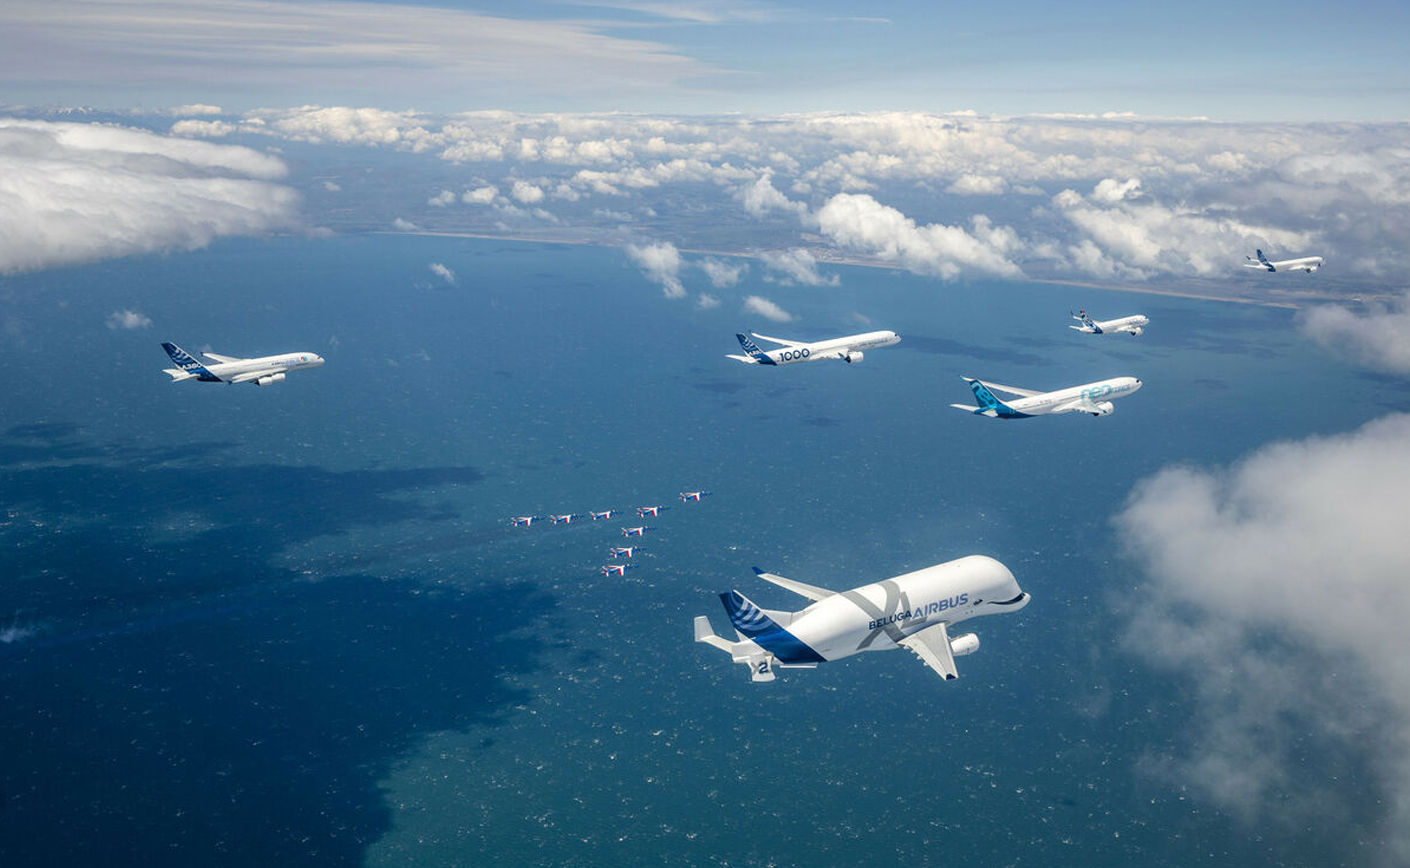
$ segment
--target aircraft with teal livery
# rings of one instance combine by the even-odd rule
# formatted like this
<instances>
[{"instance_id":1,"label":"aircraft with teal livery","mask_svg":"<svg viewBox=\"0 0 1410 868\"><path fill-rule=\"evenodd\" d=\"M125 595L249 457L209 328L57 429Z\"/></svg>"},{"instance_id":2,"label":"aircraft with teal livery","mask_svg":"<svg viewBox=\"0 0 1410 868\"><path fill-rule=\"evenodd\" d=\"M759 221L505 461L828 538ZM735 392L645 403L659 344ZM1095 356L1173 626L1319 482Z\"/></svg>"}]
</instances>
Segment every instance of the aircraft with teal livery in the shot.
<instances>
[{"instance_id":1,"label":"aircraft with teal livery","mask_svg":"<svg viewBox=\"0 0 1410 868\"><path fill-rule=\"evenodd\" d=\"M1141 388L1143 382L1133 377L1119 377L1049 392L1039 392L961 376L973 391L977 405L955 404L950 406L979 415L1004 419L1016 419L1072 412L1087 413L1097 417L1109 415L1114 411L1113 399L1128 395ZM1001 400L994 395L994 390L1014 395L1017 399Z\"/></svg>"}]
</instances>

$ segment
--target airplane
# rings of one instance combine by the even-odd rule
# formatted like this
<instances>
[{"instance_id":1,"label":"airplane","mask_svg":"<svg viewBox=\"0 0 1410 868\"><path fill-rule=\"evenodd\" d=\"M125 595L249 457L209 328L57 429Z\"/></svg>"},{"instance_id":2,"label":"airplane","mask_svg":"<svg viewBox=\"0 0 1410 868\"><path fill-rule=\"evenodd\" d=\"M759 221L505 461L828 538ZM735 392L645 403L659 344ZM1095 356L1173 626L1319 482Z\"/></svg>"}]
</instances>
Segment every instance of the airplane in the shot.
<instances>
[{"instance_id":1,"label":"airplane","mask_svg":"<svg viewBox=\"0 0 1410 868\"><path fill-rule=\"evenodd\" d=\"M511 518L512 527L528 527L535 521L544 518L541 516L521 516Z\"/></svg>"},{"instance_id":2,"label":"airplane","mask_svg":"<svg viewBox=\"0 0 1410 868\"><path fill-rule=\"evenodd\" d=\"M207 352L202 354L216 364L203 364L172 342L163 342L162 346L178 368L163 370L176 382L192 380L206 382L223 382L229 384L251 382L258 386L267 386L285 380L287 372L323 365L326 361L315 353L299 352L255 358L230 357Z\"/></svg>"},{"instance_id":3,"label":"airplane","mask_svg":"<svg viewBox=\"0 0 1410 868\"><path fill-rule=\"evenodd\" d=\"M746 355L728 354L729 358L748 364L783 365L827 359L841 359L851 364L863 361L865 350L894 345L900 341L900 337L893 331L885 330L854 335L810 343L805 343L750 333L754 338L780 344L782 348L764 351L744 334L736 335Z\"/></svg>"},{"instance_id":4,"label":"airplane","mask_svg":"<svg viewBox=\"0 0 1410 868\"><path fill-rule=\"evenodd\" d=\"M1281 261L1269 261L1261 250L1256 250L1257 262L1251 257L1246 257L1245 267L1265 270L1269 272L1284 271L1304 271L1310 274L1318 270L1324 263L1324 257L1314 256Z\"/></svg>"},{"instance_id":5,"label":"airplane","mask_svg":"<svg viewBox=\"0 0 1410 868\"><path fill-rule=\"evenodd\" d=\"M1142 386L1142 381L1132 377L1120 377L1049 392L1037 392L961 376L970 386L978 403L977 407L964 404L950 404L954 407L984 416L1011 419L1070 412L1082 412L1097 416L1105 416L1114 412L1113 399L1130 394ZM1001 401L994 396L991 389L1019 396L1017 400Z\"/></svg>"},{"instance_id":6,"label":"airplane","mask_svg":"<svg viewBox=\"0 0 1410 868\"><path fill-rule=\"evenodd\" d=\"M552 515L550 516L552 524L566 524L571 523L574 519L582 517L581 515L575 514L567 514L563 515Z\"/></svg>"},{"instance_id":7,"label":"airplane","mask_svg":"<svg viewBox=\"0 0 1410 868\"><path fill-rule=\"evenodd\" d=\"M631 558L638 552L642 551L641 547L632 546L627 547L613 547L610 551L610 556L615 559L620 557Z\"/></svg>"},{"instance_id":8,"label":"airplane","mask_svg":"<svg viewBox=\"0 0 1410 868\"><path fill-rule=\"evenodd\" d=\"M655 529L654 527L638 526L639 527L627 528L622 528L623 537L643 536L647 532Z\"/></svg>"},{"instance_id":9,"label":"airplane","mask_svg":"<svg viewBox=\"0 0 1410 868\"><path fill-rule=\"evenodd\" d=\"M762 609L736 590L719 595L739 638L734 643L715 634L707 616L694 618L694 640L730 653L733 662L747 664L753 682L774 681L776 668L815 668L818 663L841 659L865 651L882 651L904 646L947 681L958 677L954 659L977 651L980 640L972 633L950 636L950 627L970 618L1019 611L1031 600L1004 565L986 556L972 555L838 593L755 569L758 577L815 601L801 611L787 612Z\"/></svg>"},{"instance_id":10,"label":"airplane","mask_svg":"<svg viewBox=\"0 0 1410 868\"><path fill-rule=\"evenodd\" d=\"M638 507L636 511L639 517L658 517L660 510L669 509L669 507L657 505L657 506Z\"/></svg>"},{"instance_id":11,"label":"airplane","mask_svg":"<svg viewBox=\"0 0 1410 868\"><path fill-rule=\"evenodd\" d=\"M1090 334L1112 334L1122 332L1127 332L1134 336L1141 335L1145 326L1149 324L1149 318L1143 315L1135 315L1108 321L1094 321L1085 310L1081 310L1071 316L1083 324L1079 326L1069 326L1069 328Z\"/></svg>"},{"instance_id":12,"label":"airplane","mask_svg":"<svg viewBox=\"0 0 1410 868\"><path fill-rule=\"evenodd\" d=\"M691 492L681 492L679 495L681 502L700 502L704 496L711 496L714 492L702 491L695 491Z\"/></svg>"},{"instance_id":13,"label":"airplane","mask_svg":"<svg viewBox=\"0 0 1410 868\"><path fill-rule=\"evenodd\" d=\"M610 510L597 512L597 511L590 512L591 519L594 521L609 519L621 514L621 511L608 509Z\"/></svg>"},{"instance_id":14,"label":"airplane","mask_svg":"<svg viewBox=\"0 0 1410 868\"><path fill-rule=\"evenodd\" d=\"M601 571L604 576L623 576L627 570L636 568L640 565L634 564L613 564L601 566Z\"/></svg>"}]
</instances>

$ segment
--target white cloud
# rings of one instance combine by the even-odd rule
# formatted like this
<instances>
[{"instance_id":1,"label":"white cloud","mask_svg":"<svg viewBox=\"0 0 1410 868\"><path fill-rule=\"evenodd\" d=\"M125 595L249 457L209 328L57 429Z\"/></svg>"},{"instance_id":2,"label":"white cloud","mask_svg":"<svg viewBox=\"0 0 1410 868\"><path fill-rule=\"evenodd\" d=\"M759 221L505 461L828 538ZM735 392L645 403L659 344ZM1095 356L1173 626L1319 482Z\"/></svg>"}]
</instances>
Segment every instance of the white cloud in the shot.
<instances>
[{"instance_id":1,"label":"white cloud","mask_svg":"<svg viewBox=\"0 0 1410 868\"><path fill-rule=\"evenodd\" d=\"M427 200L428 205L436 207L446 207L456 202L457 198L453 192L448 190L442 190L436 195Z\"/></svg>"},{"instance_id":2,"label":"white cloud","mask_svg":"<svg viewBox=\"0 0 1410 868\"><path fill-rule=\"evenodd\" d=\"M341 186L335 182L330 180L325 180L321 183L324 189L329 192L338 192L342 190Z\"/></svg>"},{"instance_id":3,"label":"white cloud","mask_svg":"<svg viewBox=\"0 0 1410 868\"><path fill-rule=\"evenodd\" d=\"M395 230L406 232L415 231L419 228L416 224L401 217L396 217L393 221L392 225Z\"/></svg>"},{"instance_id":4,"label":"white cloud","mask_svg":"<svg viewBox=\"0 0 1410 868\"><path fill-rule=\"evenodd\" d=\"M1093 201L1108 204L1113 204L1131 198L1136 198L1140 196L1140 180L1133 178L1123 182L1118 182L1111 178L1107 178L1102 180L1095 186L1091 197Z\"/></svg>"},{"instance_id":5,"label":"white cloud","mask_svg":"<svg viewBox=\"0 0 1410 868\"><path fill-rule=\"evenodd\" d=\"M0 239L0 274L138 253L200 248L218 236L261 233L297 225L298 195L290 188L269 182L287 172L281 160L246 148L168 137L136 129L100 124L53 123L0 118Z\"/></svg>"},{"instance_id":6,"label":"white cloud","mask_svg":"<svg viewBox=\"0 0 1410 868\"><path fill-rule=\"evenodd\" d=\"M1007 187L1006 181L1001 177L994 175L965 174L958 178L946 188L947 192L959 195L998 195L1004 193Z\"/></svg>"},{"instance_id":7,"label":"white cloud","mask_svg":"<svg viewBox=\"0 0 1410 868\"><path fill-rule=\"evenodd\" d=\"M802 202L794 202L772 186L772 175L765 173L740 191L740 197L746 212L756 217L763 217L775 209L790 212L801 218L805 218L808 212L807 205Z\"/></svg>"},{"instance_id":8,"label":"white cloud","mask_svg":"<svg viewBox=\"0 0 1410 868\"><path fill-rule=\"evenodd\" d=\"M771 300L756 295L752 295L745 298L743 309L747 312L754 313L776 322L786 322L793 321L794 317Z\"/></svg>"},{"instance_id":9,"label":"white cloud","mask_svg":"<svg viewBox=\"0 0 1410 868\"><path fill-rule=\"evenodd\" d=\"M703 310L712 309L718 307L721 303L717 297L703 293L702 292L697 299L697 308Z\"/></svg>"},{"instance_id":10,"label":"white cloud","mask_svg":"<svg viewBox=\"0 0 1410 868\"><path fill-rule=\"evenodd\" d=\"M785 251L769 251L760 253L759 258L767 269L780 276L780 280L785 283L796 283L813 286L835 286L840 284L840 279L836 274L825 276L819 272L817 260L812 253L803 248L795 248Z\"/></svg>"},{"instance_id":11,"label":"white cloud","mask_svg":"<svg viewBox=\"0 0 1410 868\"><path fill-rule=\"evenodd\" d=\"M232 134L239 129L235 124L218 120L213 121L185 119L175 122L171 127L170 132L174 135L203 138L219 138Z\"/></svg>"},{"instance_id":12,"label":"white cloud","mask_svg":"<svg viewBox=\"0 0 1410 868\"><path fill-rule=\"evenodd\" d=\"M995 227L981 215L974 218L975 234L962 228L937 224L920 226L896 209L881 204L867 194L839 194L828 201L817 214L822 234L840 245L859 250L885 261L894 262L914 272L936 275L948 280L957 278L965 269L1011 277L1022 276L1022 271L1005 254L1019 246L1017 236L1011 230Z\"/></svg>"},{"instance_id":13,"label":"white cloud","mask_svg":"<svg viewBox=\"0 0 1410 868\"><path fill-rule=\"evenodd\" d=\"M190 116L192 115L203 116L219 115L223 113L221 107L217 106L199 103L176 106L169 111L174 116Z\"/></svg>"},{"instance_id":14,"label":"white cloud","mask_svg":"<svg viewBox=\"0 0 1410 868\"><path fill-rule=\"evenodd\" d=\"M727 288L737 285L748 270L748 264L744 262L731 263L715 257L706 257L694 263L706 273L715 288Z\"/></svg>"},{"instance_id":15,"label":"white cloud","mask_svg":"<svg viewBox=\"0 0 1410 868\"><path fill-rule=\"evenodd\" d=\"M428 265L430 271L442 279L448 284L454 285L456 282L456 276L454 271L442 263L434 262Z\"/></svg>"},{"instance_id":16,"label":"white cloud","mask_svg":"<svg viewBox=\"0 0 1410 868\"><path fill-rule=\"evenodd\" d=\"M1371 305L1365 314L1358 314L1344 307L1332 305L1314 307L1306 311L1301 318L1301 330L1317 342L1374 369L1395 374L1410 374L1410 292L1391 306Z\"/></svg>"},{"instance_id":17,"label":"white cloud","mask_svg":"<svg viewBox=\"0 0 1410 868\"><path fill-rule=\"evenodd\" d=\"M525 204L533 204L542 201L545 195L542 189L528 182L521 180L514 180L512 187L511 194L514 199Z\"/></svg>"},{"instance_id":18,"label":"white cloud","mask_svg":"<svg viewBox=\"0 0 1410 868\"><path fill-rule=\"evenodd\" d=\"M141 313L127 308L120 311L115 311L108 316L106 324L109 329L116 330L128 330L148 328L152 325L152 319Z\"/></svg>"},{"instance_id":19,"label":"white cloud","mask_svg":"<svg viewBox=\"0 0 1410 868\"><path fill-rule=\"evenodd\" d=\"M498 195L498 191L497 187L490 185L485 185L472 190L466 190L461 197L462 201L467 204L490 204L494 202Z\"/></svg>"},{"instance_id":20,"label":"white cloud","mask_svg":"<svg viewBox=\"0 0 1410 868\"><path fill-rule=\"evenodd\" d=\"M686 293L679 276L682 265L682 259L677 248L669 242L658 242L643 246L632 244L627 245L626 249L629 256L643 271L649 279L661 285L666 298L683 298Z\"/></svg>"},{"instance_id":21,"label":"white cloud","mask_svg":"<svg viewBox=\"0 0 1410 868\"><path fill-rule=\"evenodd\" d=\"M1347 794L1339 788L1381 789L1390 807L1378 831L1395 849L1390 862L1403 865L1410 856L1410 657L1406 652L1405 626L1410 620L1410 535L1405 532L1406 491L1410 491L1410 415L1395 414L1345 435L1271 444L1228 469L1169 468L1139 485L1116 523L1150 579L1142 593L1129 645L1153 664L1190 677L1193 721L1187 755L1168 771L1248 820L1315 817L1327 830L1335 827ZM1326 743L1362 761L1375 782L1318 774L1306 758Z\"/></svg>"}]
</instances>

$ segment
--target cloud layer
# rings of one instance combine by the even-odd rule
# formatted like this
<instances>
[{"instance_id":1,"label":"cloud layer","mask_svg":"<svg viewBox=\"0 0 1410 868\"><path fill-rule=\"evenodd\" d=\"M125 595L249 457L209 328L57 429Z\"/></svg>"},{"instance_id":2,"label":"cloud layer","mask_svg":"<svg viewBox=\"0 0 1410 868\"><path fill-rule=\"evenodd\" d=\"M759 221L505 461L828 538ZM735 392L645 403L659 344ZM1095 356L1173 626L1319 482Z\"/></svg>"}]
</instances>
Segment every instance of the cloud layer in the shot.
<instances>
[{"instance_id":1,"label":"cloud layer","mask_svg":"<svg viewBox=\"0 0 1410 868\"><path fill-rule=\"evenodd\" d=\"M1304 333L1323 345L1374 369L1393 374L1410 374L1410 293L1391 306L1373 305L1363 313L1356 313L1342 306L1328 305L1311 308L1303 316L1301 326Z\"/></svg>"}]
</instances>

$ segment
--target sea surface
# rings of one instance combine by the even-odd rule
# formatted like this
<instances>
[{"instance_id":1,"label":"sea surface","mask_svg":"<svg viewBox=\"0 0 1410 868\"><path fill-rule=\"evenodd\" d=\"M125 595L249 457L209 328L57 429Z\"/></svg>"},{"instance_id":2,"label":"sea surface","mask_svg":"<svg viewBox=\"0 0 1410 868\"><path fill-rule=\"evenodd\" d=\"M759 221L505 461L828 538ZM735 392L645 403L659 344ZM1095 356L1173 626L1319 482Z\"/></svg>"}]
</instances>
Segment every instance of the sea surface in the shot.
<instances>
[{"instance_id":1,"label":"sea surface","mask_svg":"<svg viewBox=\"0 0 1410 868\"><path fill-rule=\"evenodd\" d=\"M1226 464L1273 440L1343 432L1410 402L1405 383L1356 371L1301 336L1292 310L1022 282L945 283L896 271L836 266L840 287L781 286L752 268L739 286L719 290L688 269L689 299L669 300L616 249L489 240L368 235L223 241L199 252L129 259L0 279L0 866L795 865L1172 866L1361 864L1362 829L1252 828L1153 768L1191 747L1190 673L1155 672L1132 651L1128 615L1147 585L1110 522L1139 480L1170 464ZM1000 558L1034 599L1022 613L970 622L984 644L947 684L906 653L867 655L755 684L722 653L691 641L694 615L728 626L716 594L736 587L766 608L800 609L806 602L753 577L752 565L828 588L848 588L972 553ZM971 399L960 373L1041 390L1132 374L1145 383L1112 414L998 422L949 408ZM236 356L315 351L328 363L268 389L167 382L162 340ZM823 363L772 369L729 362L736 330L812 339L878 328L904 338L857 365ZM635 506L666 504L632 572L608 579L598 572ZM1091 338L1066 328L1077 306L1101 318L1147 313L1146 335ZM620 520L510 528L509 516L628 509ZM745 295L766 295L797 319L775 324L741 310ZM1337 771L1372 826L1378 811L1352 766ZM109 314L128 309L151 318L148 328L110 328ZM700 504L675 498L691 488L714 492Z\"/></svg>"}]
</instances>

